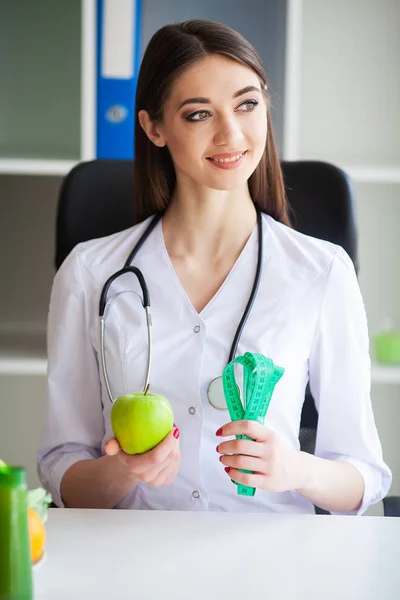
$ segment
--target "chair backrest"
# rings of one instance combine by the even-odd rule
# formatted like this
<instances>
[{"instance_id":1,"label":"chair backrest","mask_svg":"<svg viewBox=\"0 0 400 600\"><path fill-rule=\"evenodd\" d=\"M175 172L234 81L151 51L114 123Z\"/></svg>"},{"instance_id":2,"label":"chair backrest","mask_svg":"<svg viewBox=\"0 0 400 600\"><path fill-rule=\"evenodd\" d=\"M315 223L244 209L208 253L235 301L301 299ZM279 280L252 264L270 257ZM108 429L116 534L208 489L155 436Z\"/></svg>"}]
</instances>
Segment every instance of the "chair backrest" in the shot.
<instances>
[{"instance_id":1,"label":"chair backrest","mask_svg":"<svg viewBox=\"0 0 400 600\"><path fill-rule=\"evenodd\" d=\"M135 222L134 211L133 182L134 160L95 160L81 163L72 169L65 179L60 192L57 219L55 265L57 269L75 245L79 242L108 235L127 228ZM351 186L348 178L344 172L331 164L317 161L298 161L290 162L282 161L282 167L287 197L294 216L294 227L303 233L339 244L348 252L358 272L357 241L357 231L354 204ZM315 430L318 417L311 394L307 388L301 421L301 428L308 431ZM314 433L311 438L302 443L310 448L315 439Z\"/></svg>"}]
</instances>

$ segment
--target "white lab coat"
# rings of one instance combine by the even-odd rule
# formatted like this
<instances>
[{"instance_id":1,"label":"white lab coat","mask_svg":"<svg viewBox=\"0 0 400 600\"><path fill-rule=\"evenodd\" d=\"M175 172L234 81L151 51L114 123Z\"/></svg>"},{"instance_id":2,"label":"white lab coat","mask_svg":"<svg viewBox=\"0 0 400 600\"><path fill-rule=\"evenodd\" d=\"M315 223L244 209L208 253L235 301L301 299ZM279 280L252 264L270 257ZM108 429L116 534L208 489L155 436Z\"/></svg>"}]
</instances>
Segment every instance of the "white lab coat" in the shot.
<instances>
[{"instance_id":1,"label":"white lab coat","mask_svg":"<svg viewBox=\"0 0 400 600\"><path fill-rule=\"evenodd\" d=\"M370 360L366 315L352 261L340 246L301 234L263 214L264 259L262 277L257 296L237 350L237 356L250 351L264 354L286 370L274 391L265 423L294 448L299 448L298 435L304 393L308 380L319 411L319 422L315 454L323 458L349 461L359 469L365 481L365 495L358 515L387 494L391 484L391 472L384 462L370 402ZM294 491L272 494L258 489L254 497L241 496L220 463L216 448L221 439L215 436L216 429L230 421L228 412L217 411L208 403L207 390L210 381L221 374L227 362L233 338L251 292L257 261L257 227L253 232L227 279L206 307L198 314L182 288L167 255L160 221L133 261L143 271L150 292L153 323L153 363L150 381L153 390L167 397L172 405L176 423L180 430L181 466L177 476L170 486L154 487L141 482L119 503L118 508L314 513L313 504ZM50 303L48 327L48 392L47 421L38 459L39 475L43 486L49 489L56 503L61 505L60 482L67 468L77 461L102 457L104 444L112 435L109 400L101 371L98 309L100 293L106 278L120 269L151 218L141 224L111 236L79 244L66 259L55 277ZM141 291L135 276L130 274L116 280L110 288L106 322L106 355L113 396L143 389L147 356L147 340L145 314L139 298Z\"/></svg>"}]
</instances>

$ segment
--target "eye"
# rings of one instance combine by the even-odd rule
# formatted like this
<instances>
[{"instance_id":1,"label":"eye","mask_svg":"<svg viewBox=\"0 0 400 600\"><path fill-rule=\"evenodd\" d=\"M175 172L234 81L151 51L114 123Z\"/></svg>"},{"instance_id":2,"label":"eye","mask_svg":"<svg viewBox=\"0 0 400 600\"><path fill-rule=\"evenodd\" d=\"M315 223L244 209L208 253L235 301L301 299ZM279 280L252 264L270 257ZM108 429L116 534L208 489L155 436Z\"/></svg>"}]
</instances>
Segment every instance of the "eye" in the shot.
<instances>
[{"instance_id":1,"label":"eye","mask_svg":"<svg viewBox=\"0 0 400 600\"><path fill-rule=\"evenodd\" d=\"M206 120L207 116L211 116L210 115L209 111L202 110L204 111L196 111L185 117L185 120L191 122L197 122ZM259 103L255 99L250 99L240 104L238 108L239 112L253 112L256 107Z\"/></svg>"},{"instance_id":2,"label":"eye","mask_svg":"<svg viewBox=\"0 0 400 600\"><path fill-rule=\"evenodd\" d=\"M207 111L197 111L193 113L192 113L186 117L185 116L185 120L190 121L188 122L203 121L210 113Z\"/></svg>"},{"instance_id":3,"label":"eye","mask_svg":"<svg viewBox=\"0 0 400 600\"><path fill-rule=\"evenodd\" d=\"M239 105L238 109L242 108L240 107L245 107L245 109L240 111L243 112L253 112L257 105L258 105L258 101L254 100L248 100Z\"/></svg>"}]
</instances>

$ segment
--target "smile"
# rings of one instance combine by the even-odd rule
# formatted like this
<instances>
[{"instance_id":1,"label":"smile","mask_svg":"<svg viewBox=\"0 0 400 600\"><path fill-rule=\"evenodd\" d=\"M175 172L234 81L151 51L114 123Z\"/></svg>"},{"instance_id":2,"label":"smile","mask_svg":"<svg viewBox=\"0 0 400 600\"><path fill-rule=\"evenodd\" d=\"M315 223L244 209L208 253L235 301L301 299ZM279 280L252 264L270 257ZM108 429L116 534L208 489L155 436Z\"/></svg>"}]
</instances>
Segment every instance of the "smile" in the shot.
<instances>
[{"instance_id":1,"label":"smile","mask_svg":"<svg viewBox=\"0 0 400 600\"><path fill-rule=\"evenodd\" d=\"M228 169L234 168L239 166L247 153L247 150L243 152L230 157L224 158L213 158L211 157L207 159L213 164L219 168Z\"/></svg>"}]
</instances>

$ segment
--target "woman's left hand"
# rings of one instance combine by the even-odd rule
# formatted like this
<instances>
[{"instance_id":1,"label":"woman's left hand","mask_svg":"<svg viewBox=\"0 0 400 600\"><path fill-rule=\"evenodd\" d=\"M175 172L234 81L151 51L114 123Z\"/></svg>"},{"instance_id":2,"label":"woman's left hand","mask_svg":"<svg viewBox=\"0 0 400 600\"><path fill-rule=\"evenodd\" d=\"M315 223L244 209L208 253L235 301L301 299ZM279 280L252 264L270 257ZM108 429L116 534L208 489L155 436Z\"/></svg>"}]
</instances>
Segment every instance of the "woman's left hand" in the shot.
<instances>
[{"instance_id":1,"label":"woman's left hand","mask_svg":"<svg viewBox=\"0 0 400 600\"><path fill-rule=\"evenodd\" d=\"M221 442L217 447L217 451L221 454L220 461L226 466L225 470L230 478L237 483L271 492L280 492L297 489L302 487L304 479L301 462L301 452L292 448L273 431L257 422L248 420L241 420L227 423L216 434L220 436L246 435L253 440L237 439ZM254 473L241 473L239 469L249 470Z\"/></svg>"}]
</instances>

